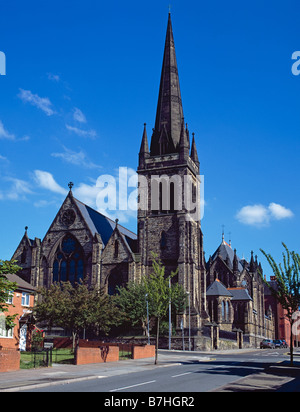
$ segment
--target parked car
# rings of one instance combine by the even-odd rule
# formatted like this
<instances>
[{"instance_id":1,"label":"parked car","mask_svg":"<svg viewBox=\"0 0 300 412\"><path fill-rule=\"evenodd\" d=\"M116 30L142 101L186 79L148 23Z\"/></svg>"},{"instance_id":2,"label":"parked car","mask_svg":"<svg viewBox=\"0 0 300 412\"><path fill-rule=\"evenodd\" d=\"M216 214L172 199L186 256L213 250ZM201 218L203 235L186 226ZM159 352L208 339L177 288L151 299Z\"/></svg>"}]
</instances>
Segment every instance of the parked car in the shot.
<instances>
[{"instance_id":1,"label":"parked car","mask_svg":"<svg viewBox=\"0 0 300 412\"><path fill-rule=\"evenodd\" d=\"M275 348L282 348L284 347L283 342L283 341L278 339L273 341L275 345Z\"/></svg>"},{"instance_id":2,"label":"parked car","mask_svg":"<svg viewBox=\"0 0 300 412\"><path fill-rule=\"evenodd\" d=\"M261 349L265 348L274 349L275 347L274 341L271 339L265 339L260 343L260 347Z\"/></svg>"},{"instance_id":3,"label":"parked car","mask_svg":"<svg viewBox=\"0 0 300 412\"><path fill-rule=\"evenodd\" d=\"M282 340L283 348L288 348L288 344L287 344L286 340Z\"/></svg>"}]
</instances>

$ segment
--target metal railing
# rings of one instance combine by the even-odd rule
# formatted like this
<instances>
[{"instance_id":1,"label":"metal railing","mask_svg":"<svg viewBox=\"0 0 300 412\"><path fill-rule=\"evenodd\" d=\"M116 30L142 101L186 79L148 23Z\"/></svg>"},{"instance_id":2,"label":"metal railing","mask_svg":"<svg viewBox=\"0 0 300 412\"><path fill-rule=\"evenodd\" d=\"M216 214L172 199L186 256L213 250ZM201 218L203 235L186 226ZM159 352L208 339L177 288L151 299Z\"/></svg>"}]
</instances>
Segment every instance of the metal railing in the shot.
<instances>
[{"instance_id":1,"label":"metal railing","mask_svg":"<svg viewBox=\"0 0 300 412\"><path fill-rule=\"evenodd\" d=\"M52 365L52 348L48 348L50 349L38 350L32 350L31 353L31 361L33 365L34 368L49 367L53 366Z\"/></svg>"}]
</instances>

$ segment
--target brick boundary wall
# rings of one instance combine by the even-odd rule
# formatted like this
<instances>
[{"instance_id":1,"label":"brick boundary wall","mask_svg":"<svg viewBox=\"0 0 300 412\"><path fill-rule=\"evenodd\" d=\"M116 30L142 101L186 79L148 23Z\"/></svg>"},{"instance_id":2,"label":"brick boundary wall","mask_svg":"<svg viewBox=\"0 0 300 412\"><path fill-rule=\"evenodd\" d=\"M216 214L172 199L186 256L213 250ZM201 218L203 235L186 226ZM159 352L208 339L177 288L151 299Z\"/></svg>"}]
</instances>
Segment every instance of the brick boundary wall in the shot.
<instances>
[{"instance_id":1,"label":"brick boundary wall","mask_svg":"<svg viewBox=\"0 0 300 412\"><path fill-rule=\"evenodd\" d=\"M102 363L119 361L119 347L115 346L110 346L106 345L97 348L77 347L75 355L75 365L80 365L96 363Z\"/></svg>"},{"instance_id":2,"label":"brick boundary wall","mask_svg":"<svg viewBox=\"0 0 300 412\"><path fill-rule=\"evenodd\" d=\"M5 372L7 372L16 371L20 369L20 351L15 349L7 348L0 348L0 373Z\"/></svg>"},{"instance_id":3,"label":"brick boundary wall","mask_svg":"<svg viewBox=\"0 0 300 412\"><path fill-rule=\"evenodd\" d=\"M153 345L147 345L145 346L134 346L133 348L132 355L132 359L139 359L155 357L155 346Z\"/></svg>"}]
</instances>

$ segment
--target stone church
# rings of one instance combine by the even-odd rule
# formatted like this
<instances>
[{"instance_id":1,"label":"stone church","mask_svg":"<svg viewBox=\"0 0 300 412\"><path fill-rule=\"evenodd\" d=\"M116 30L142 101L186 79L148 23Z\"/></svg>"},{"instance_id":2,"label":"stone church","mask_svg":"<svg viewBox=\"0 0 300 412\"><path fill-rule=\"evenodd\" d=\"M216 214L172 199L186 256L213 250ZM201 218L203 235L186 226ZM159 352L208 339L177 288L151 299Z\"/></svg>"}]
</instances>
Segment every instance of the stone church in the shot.
<instances>
[{"instance_id":1,"label":"stone church","mask_svg":"<svg viewBox=\"0 0 300 412\"><path fill-rule=\"evenodd\" d=\"M233 334L235 329L248 336L249 344L253 344L253 336L261 338L273 332L271 314L265 314L263 285L258 274L259 265L253 255L249 263L238 258L236 252L224 241L206 263L204 256L203 237L198 207L200 203L200 167L194 133L192 139L184 119L171 19L169 14L155 124L149 146L146 124L143 132L137 171L139 177L137 235L73 197L71 183L69 193L43 239L29 239L27 229L13 257L22 268L21 276L35 287L49 287L53 282L69 281L73 284L87 277L93 285L102 285L108 294L115 294L117 286L124 286L130 281L138 281L151 270L153 252L157 254L165 266L167 274L178 269L177 280L189 294L190 306L190 323L193 335L200 338L196 347L204 347L203 340L214 339L213 335L216 331L220 340L223 330ZM183 315L177 319L177 328L182 323L188 329L188 315Z\"/></svg>"}]
</instances>

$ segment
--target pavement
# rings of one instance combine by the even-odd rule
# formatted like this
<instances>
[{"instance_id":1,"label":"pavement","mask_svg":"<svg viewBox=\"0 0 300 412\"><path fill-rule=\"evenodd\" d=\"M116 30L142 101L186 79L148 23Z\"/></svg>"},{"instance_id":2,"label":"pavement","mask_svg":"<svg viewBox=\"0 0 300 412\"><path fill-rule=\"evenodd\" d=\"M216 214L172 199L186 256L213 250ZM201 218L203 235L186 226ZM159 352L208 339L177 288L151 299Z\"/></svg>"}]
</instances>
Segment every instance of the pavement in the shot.
<instances>
[{"instance_id":1,"label":"pavement","mask_svg":"<svg viewBox=\"0 0 300 412\"><path fill-rule=\"evenodd\" d=\"M175 350L173 356L167 355L164 351L160 351L159 356L159 365L154 365L154 358L134 360L124 360L116 362L82 365L68 365L54 364L49 368L32 369L15 371L15 372L0 373L0 392L14 392L70 383L119 375L177 365L183 362L184 353L182 351L177 359ZM293 369L290 365L288 360L270 367L259 373L254 374L214 390L216 392L247 392L251 391L260 392L280 391L293 392L300 392L300 352L295 354ZM252 349L240 349L242 350L203 352L193 352L193 355L197 356L205 361L208 356L224 354L245 353L255 351Z\"/></svg>"}]
</instances>

